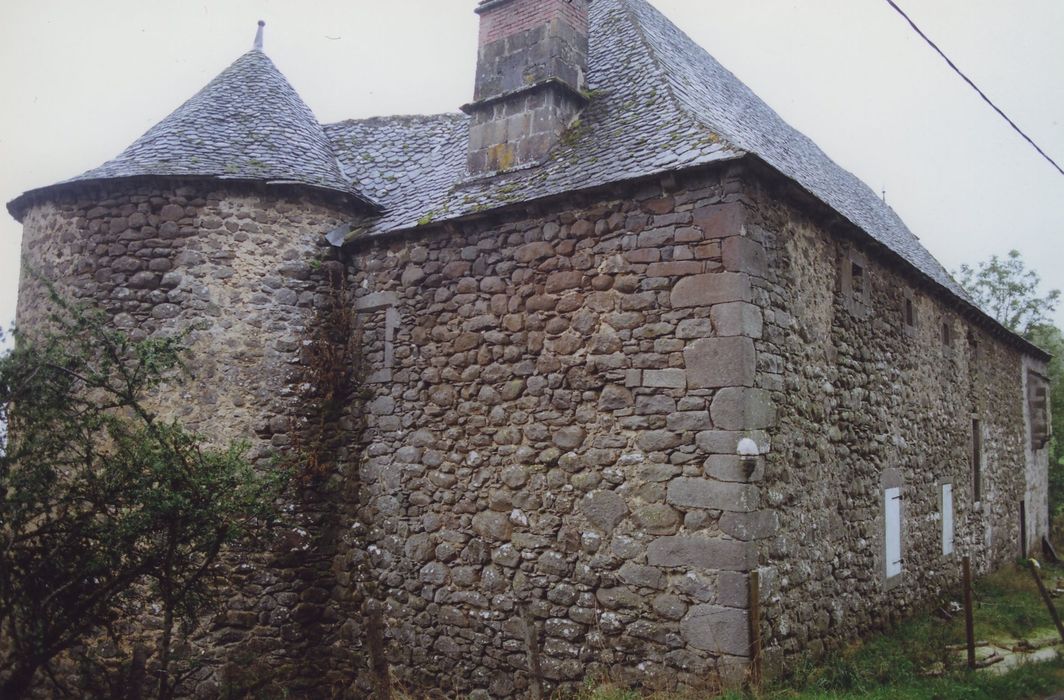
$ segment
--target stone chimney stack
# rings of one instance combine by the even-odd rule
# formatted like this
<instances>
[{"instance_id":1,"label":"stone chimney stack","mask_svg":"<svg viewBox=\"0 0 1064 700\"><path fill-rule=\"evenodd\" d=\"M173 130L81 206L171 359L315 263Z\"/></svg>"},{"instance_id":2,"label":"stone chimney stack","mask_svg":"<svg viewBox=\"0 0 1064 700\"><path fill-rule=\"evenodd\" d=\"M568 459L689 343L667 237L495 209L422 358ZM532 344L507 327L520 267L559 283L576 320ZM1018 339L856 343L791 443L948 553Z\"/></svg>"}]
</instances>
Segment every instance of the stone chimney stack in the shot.
<instances>
[{"instance_id":1,"label":"stone chimney stack","mask_svg":"<svg viewBox=\"0 0 1064 700\"><path fill-rule=\"evenodd\" d=\"M468 158L469 169L472 174L502 171L538 162L545 158L587 102L585 95L588 47L588 0L482 0L476 11L480 16L479 48L474 101L462 109L472 116Z\"/></svg>"}]
</instances>

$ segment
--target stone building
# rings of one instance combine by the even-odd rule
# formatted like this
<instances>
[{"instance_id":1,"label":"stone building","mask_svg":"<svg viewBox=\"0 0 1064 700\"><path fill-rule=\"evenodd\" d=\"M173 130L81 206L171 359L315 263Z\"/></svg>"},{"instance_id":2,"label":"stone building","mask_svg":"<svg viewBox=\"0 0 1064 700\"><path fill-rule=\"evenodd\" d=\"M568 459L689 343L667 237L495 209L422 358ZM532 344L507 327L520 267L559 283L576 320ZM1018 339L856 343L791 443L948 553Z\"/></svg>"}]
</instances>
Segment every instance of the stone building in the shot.
<instances>
[{"instance_id":1,"label":"stone building","mask_svg":"<svg viewBox=\"0 0 1064 700\"><path fill-rule=\"evenodd\" d=\"M69 294L96 302L134 335L191 329L194 374L159 406L218 440L251 436L264 469L273 454L313 448L317 475L290 503L298 523L268 552L240 554L227 608L196 637L206 663L184 690L204 698L240 685L245 668L303 697L366 696L384 665L403 683L481 697L522 696L598 676L641 685L701 687L742 678L751 654L749 574L759 572L762 644L768 669L829 651L913 612L958 581L962 553L984 573L1034 547L1047 532L1046 354L985 316L882 199L791 127L645 0L483 0L476 91L464 114L378 118L321 125L261 49L261 42L117 158L79 177L20 195L7 208L25 226L25 259ZM24 275L18 320L31 329L42 311L40 284ZM324 359L337 348L352 378Z\"/></svg>"}]
</instances>

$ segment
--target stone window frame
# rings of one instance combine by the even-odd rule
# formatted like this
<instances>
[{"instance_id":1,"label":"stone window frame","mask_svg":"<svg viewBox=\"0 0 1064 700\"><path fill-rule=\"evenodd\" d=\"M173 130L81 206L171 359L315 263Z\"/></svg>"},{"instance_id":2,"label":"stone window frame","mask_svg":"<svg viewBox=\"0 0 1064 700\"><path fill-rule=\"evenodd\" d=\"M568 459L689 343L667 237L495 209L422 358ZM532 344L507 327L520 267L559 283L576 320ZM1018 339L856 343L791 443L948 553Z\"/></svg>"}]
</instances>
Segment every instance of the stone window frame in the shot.
<instances>
[{"instance_id":1,"label":"stone window frame","mask_svg":"<svg viewBox=\"0 0 1064 700\"><path fill-rule=\"evenodd\" d=\"M1029 436L1030 449L1036 452L1046 448L1052 436L1052 427L1050 411L1050 389L1048 379L1040 373L1027 368L1025 385L1028 420L1027 425Z\"/></svg>"},{"instance_id":2,"label":"stone window frame","mask_svg":"<svg viewBox=\"0 0 1064 700\"><path fill-rule=\"evenodd\" d=\"M940 341L944 351L948 353L953 351L956 344L956 336L955 321L948 313L943 313L939 329L940 335Z\"/></svg>"},{"instance_id":3,"label":"stone window frame","mask_svg":"<svg viewBox=\"0 0 1064 700\"><path fill-rule=\"evenodd\" d=\"M383 366L369 373L364 380L367 384L373 384L386 383L392 381L392 371L394 363L394 355L395 335L399 325L400 317L398 309L398 295L393 292L375 292L355 299L354 308L356 315L368 314L383 310L385 314L384 341L384 355Z\"/></svg>"},{"instance_id":4,"label":"stone window frame","mask_svg":"<svg viewBox=\"0 0 1064 700\"><path fill-rule=\"evenodd\" d=\"M970 327L967 332L966 339L967 345L969 352L969 361L970 365L973 369L977 369L981 364L983 360L983 354L984 350L979 333L975 328Z\"/></svg>"},{"instance_id":5,"label":"stone window frame","mask_svg":"<svg viewBox=\"0 0 1064 700\"><path fill-rule=\"evenodd\" d=\"M972 413L971 418L969 436L969 479L972 490L972 506L978 508L986 494L984 474L986 463L985 438L985 427L979 413Z\"/></svg>"},{"instance_id":6,"label":"stone window frame","mask_svg":"<svg viewBox=\"0 0 1064 700\"><path fill-rule=\"evenodd\" d=\"M907 497L904 477L901 471L895 468L887 468L882 474L880 480L880 487L877 492L879 513L879 526L877 530L879 539L877 555L877 567L883 591L888 592L902 585L905 578L906 568L904 545L908 536L907 512ZM886 491L892 488L898 488L900 501L899 505L900 535L902 562L901 571L893 576L887 577L886 544Z\"/></svg>"},{"instance_id":7,"label":"stone window frame","mask_svg":"<svg viewBox=\"0 0 1064 700\"><path fill-rule=\"evenodd\" d=\"M940 537L944 540L945 515L944 492L944 487L948 485L951 487L952 533L951 552L947 553L942 552L942 542L939 548L940 557L944 559L954 559L957 555L956 537L957 529L957 501L956 482L951 478L947 479L941 479L936 482L938 503L938 507L940 526Z\"/></svg>"},{"instance_id":8,"label":"stone window frame","mask_svg":"<svg viewBox=\"0 0 1064 700\"><path fill-rule=\"evenodd\" d=\"M910 289L904 290L904 296L902 308L902 327L905 334L910 337L916 337L919 326L919 317L916 293Z\"/></svg>"},{"instance_id":9,"label":"stone window frame","mask_svg":"<svg viewBox=\"0 0 1064 700\"><path fill-rule=\"evenodd\" d=\"M859 318L865 318L870 314L871 308L870 298L871 286L871 273L867 255L848 245L843 247L837 272L838 282L838 290L842 298L843 306L853 315ZM859 270L860 288L854 288L855 270Z\"/></svg>"}]
</instances>

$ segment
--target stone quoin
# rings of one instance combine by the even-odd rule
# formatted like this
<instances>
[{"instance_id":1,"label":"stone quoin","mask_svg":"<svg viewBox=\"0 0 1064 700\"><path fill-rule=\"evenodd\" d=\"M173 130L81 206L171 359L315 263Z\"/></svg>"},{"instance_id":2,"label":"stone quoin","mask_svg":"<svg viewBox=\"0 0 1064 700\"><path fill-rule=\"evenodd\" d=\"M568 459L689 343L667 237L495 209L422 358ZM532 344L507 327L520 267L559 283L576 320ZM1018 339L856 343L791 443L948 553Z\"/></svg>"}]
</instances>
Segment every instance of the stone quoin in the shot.
<instances>
[{"instance_id":1,"label":"stone quoin","mask_svg":"<svg viewBox=\"0 0 1064 700\"><path fill-rule=\"evenodd\" d=\"M158 409L217 441L249 438L258 468L270 469L276 455L297 451L322 410L309 351L337 298L349 313L357 374L322 443L327 473L292 496L288 509L297 523L267 549L233 555L224 609L192 634L203 663L180 687L182 697L216 697L250 674L297 697L368 697L381 664L403 685L483 698L526 697L603 678L647 688L707 688L742 681L751 658L749 578L758 571L764 663L773 673L806 656L818 658L911 613L959 580L962 554L983 574L1034 548L1047 533L1046 354L984 315L881 198L796 131L645 0L483 0L475 93L463 113L320 123L263 51L263 40L118 157L76 178L25 193L7 205L24 227L24 259L63 294L101 306L115 326L139 337L187 330L193 361L187 384L163 390ZM18 322L25 333L45 323L48 296L37 277L22 275ZM943 547L942 489L952 485L952 547ZM886 560L893 538L900 542L901 560Z\"/></svg>"}]
</instances>

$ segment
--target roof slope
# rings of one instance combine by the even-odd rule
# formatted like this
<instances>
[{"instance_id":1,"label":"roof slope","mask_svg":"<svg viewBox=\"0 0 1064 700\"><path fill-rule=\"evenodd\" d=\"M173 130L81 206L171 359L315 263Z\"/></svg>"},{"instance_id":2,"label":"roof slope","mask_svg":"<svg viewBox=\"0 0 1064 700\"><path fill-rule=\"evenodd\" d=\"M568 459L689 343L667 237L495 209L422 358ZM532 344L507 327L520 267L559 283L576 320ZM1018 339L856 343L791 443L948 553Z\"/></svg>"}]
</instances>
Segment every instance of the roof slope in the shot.
<instances>
[{"instance_id":1,"label":"roof slope","mask_svg":"<svg viewBox=\"0 0 1064 700\"><path fill-rule=\"evenodd\" d=\"M261 50L254 49L242 55L189 100L139 138L116 158L79 176L44 189L50 189L80 182L144 176L191 176L298 185L339 193L375 208L373 202L351 187L351 179L344 173L330 143L317 119L279 70ZM8 205L17 218L22 202L32 191Z\"/></svg>"},{"instance_id":2,"label":"roof slope","mask_svg":"<svg viewBox=\"0 0 1064 700\"><path fill-rule=\"evenodd\" d=\"M720 132L726 140L757 156L794 181L868 234L911 263L919 270L967 301L969 297L907 227L897 214L861 180L832 161L815 143L782 120L780 116L707 52L644 0L622 0L630 7L648 40L648 45L682 108L707 128Z\"/></svg>"},{"instance_id":3,"label":"roof slope","mask_svg":"<svg viewBox=\"0 0 1064 700\"><path fill-rule=\"evenodd\" d=\"M469 178L464 165L468 122L458 115L344 122L325 127L347 169L359 173L367 161L383 167L374 194L386 210L362 232L369 235L410 228L506 205L677 169L755 155L792 180L929 277L969 304L970 298L887 204L859 179L832 161L814 142L784 122L775 111L646 0L590 0L588 83L593 97L580 119L545 164L494 177ZM424 156L430 152L432 168L425 168Z\"/></svg>"},{"instance_id":4,"label":"roof slope","mask_svg":"<svg viewBox=\"0 0 1064 700\"><path fill-rule=\"evenodd\" d=\"M655 58L625 0L592 0L590 6L588 82L592 98L575 125L545 163L494 177L469 178L466 169L468 122L464 115L423 117L421 125L435 124L427 133L418 134L418 124L406 118L343 122L325 127L343 164L351 172L361 172L364 162L389 163L387 192L373 192L385 210L364 232L371 235L400 230L516 203L663 172L737 158L745 154L699 123L670 95L662 66ZM436 155L429 170L420 165L420 158L409 159L416 146L430 150ZM384 142L374 139L398 135L398 141Z\"/></svg>"}]
</instances>

